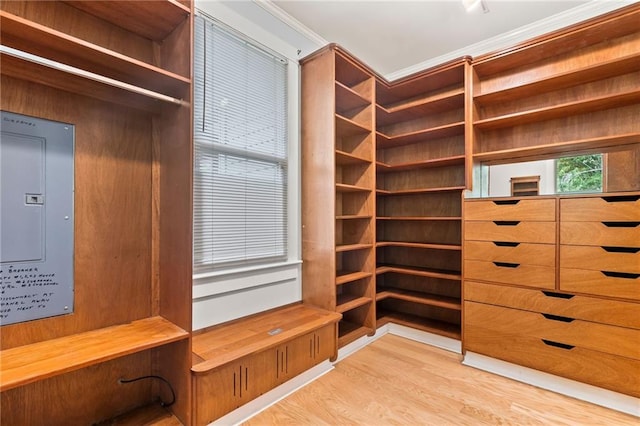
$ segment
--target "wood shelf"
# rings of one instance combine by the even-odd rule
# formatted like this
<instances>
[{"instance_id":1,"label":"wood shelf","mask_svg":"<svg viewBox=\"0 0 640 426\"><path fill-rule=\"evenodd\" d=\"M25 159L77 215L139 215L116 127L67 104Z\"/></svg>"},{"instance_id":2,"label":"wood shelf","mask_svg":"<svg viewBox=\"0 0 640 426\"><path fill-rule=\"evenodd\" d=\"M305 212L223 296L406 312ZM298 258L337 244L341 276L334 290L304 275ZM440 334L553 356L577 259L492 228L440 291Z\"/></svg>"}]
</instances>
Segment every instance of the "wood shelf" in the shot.
<instances>
[{"instance_id":1,"label":"wood shelf","mask_svg":"<svg viewBox=\"0 0 640 426\"><path fill-rule=\"evenodd\" d=\"M484 105L506 101L519 98L532 96L562 88L567 88L636 71L640 68L640 52L625 56L596 63L582 68L547 76L524 83L511 83L500 89L489 92L476 94L473 99L477 105Z\"/></svg>"},{"instance_id":2,"label":"wood shelf","mask_svg":"<svg viewBox=\"0 0 640 426\"><path fill-rule=\"evenodd\" d=\"M376 294L376 301L380 301L389 298L403 300L415 303L431 306L437 306L443 308L460 311L461 309L461 302L459 298L449 297L425 293L424 292L412 291L395 288L384 287L386 288Z\"/></svg>"},{"instance_id":3,"label":"wood shelf","mask_svg":"<svg viewBox=\"0 0 640 426\"><path fill-rule=\"evenodd\" d=\"M465 155L457 155L454 156L418 161L395 164L388 164L380 161L376 162L377 172L382 173L395 172L427 168L443 167L447 166L464 165L465 161Z\"/></svg>"},{"instance_id":4,"label":"wood shelf","mask_svg":"<svg viewBox=\"0 0 640 426\"><path fill-rule=\"evenodd\" d=\"M370 215L338 215L337 217L336 215L336 220L361 220L370 219L374 216Z\"/></svg>"},{"instance_id":5,"label":"wood shelf","mask_svg":"<svg viewBox=\"0 0 640 426\"><path fill-rule=\"evenodd\" d=\"M462 251L462 245L447 244L425 243L404 242L392 241L381 241L376 243L376 247L404 247L411 248L428 249L445 250Z\"/></svg>"},{"instance_id":6,"label":"wood shelf","mask_svg":"<svg viewBox=\"0 0 640 426\"><path fill-rule=\"evenodd\" d=\"M358 271L337 271L336 274L335 285L342 285L351 282L370 277L374 274L370 272Z\"/></svg>"},{"instance_id":7,"label":"wood shelf","mask_svg":"<svg viewBox=\"0 0 640 426\"><path fill-rule=\"evenodd\" d=\"M336 312L340 313L344 313L350 310L354 309L372 302L372 299L369 297L352 295L350 294L345 294L337 296L336 307Z\"/></svg>"},{"instance_id":8,"label":"wood shelf","mask_svg":"<svg viewBox=\"0 0 640 426\"><path fill-rule=\"evenodd\" d=\"M460 121L443 125L395 135L389 135L385 134L379 130L376 133L377 148L380 149L405 145L421 142L430 139L434 139L460 135L464 134L464 122Z\"/></svg>"},{"instance_id":9,"label":"wood shelf","mask_svg":"<svg viewBox=\"0 0 640 426\"><path fill-rule=\"evenodd\" d=\"M341 165L345 165L362 164L371 163L371 160L364 158L358 156L341 150L335 150L336 158L336 164Z\"/></svg>"},{"instance_id":10,"label":"wood shelf","mask_svg":"<svg viewBox=\"0 0 640 426\"><path fill-rule=\"evenodd\" d=\"M637 103L640 98L640 88L622 93L597 97L581 101L570 102L537 109L519 112L496 117L479 120L474 122L474 127L483 130L492 130L535 122L562 118L571 115L584 114L598 110L614 108L620 107L634 103Z\"/></svg>"},{"instance_id":11,"label":"wood shelf","mask_svg":"<svg viewBox=\"0 0 640 426\"><path fill-rule=\"evenodd\" d=\"M538 145L526 147L519 147L496 151L491 151L474 153L473 157L474 161L485 162L507 160L519 158L552 156L552 155L566 152L594 150L610 147L637 143L640 138L640 132L620 135L610 136L562 142L551 144Z\"/></svg>"},{"instance_id":12,"label":"wood shelf","mask_svg":"<svg viewBox=\"0 0 640 426\"><path fill-rule=\"evenodd\" d=\"M367 249L373 248L373 244L346 244L344 245L337 245L335 251L338 252L342 252Z\"/></svg>"},{"instance_id":13,"label":"wood shelf","mask_svg":"<svg viewBox=\"0 0 640 426\"><path fill-rule=\"evenodd\" d=\"M376 274L382 274L390 272L412 275L453 280L457 281L461 280L461 274L457 271L453 271L436 269L401 265L390 265L380 264L376 269Z\"/></svg>"},{"instance_id":14,"label":"wood shelf","mask_svg":"<svg viewBox=\"0 0 640 426\"><path fill-rule=\"evenodd\" d=\"M170 96L180 98L187 92L190 85L190 79L91 43L0 10L0 25L3 45L54 61L61 63L136 86Z\"/></svg>"},{"instance_id":15,"label":"wood shelf","mask_svg":"<svg viewBox=\"0 0 640 426\"><path fill-rule=\"evenodd\" d=\"M4 350L0 352L0 375L1 379L0 390L3 391L120 357L156 347L180 340L189 338L188 332L161 317L151 317L126 324L114 326Z\"/></svg>"},{"instance_id":16,"label":"wood shelf","mask_svg":"<svg viewBox=\"0 0 640 426\"><path fill-rule=\"evenodd\" d=\"M346 184L338 183L336 185L336 191L339 192L370 192L373 191L369 188Z\"/></svg>"},{"instance_id":17,"label":"wood shelf","mask_svg":"<svg viewBox=\"0 0 640 426\"><path fill-rule=\"evenodd\" d=\"M453 217L440 217L418 216L377 216L376 218L377 220L390 221L396 220L399 221L460 221L463 219L459 216Z\"/></svg>"},{"instance_id":18,"label":"wood shelf","mask_svg":"<svg viewBox=\"0 0 640 426\"><path fill-rule=\"evenodd\" d=\"M356 340L361 337L368 335L372 335L375 329L350 322L343 320L339 322L338 330L339 328L338 346L343 347L348 344Z\"/></svg>"},{"instance_id":19,"label":"wood shelf","mask_svg":"<svg viewBox=\"0 0 640 426\"><path fill-rule=\"evenodd\" d=\"M113 24L134 33L155 41L162 41L181 23L188 18L190 11L187 7L176 0L152 1L127 1L125 5L114 8L111 1L103 1L89 0L81 1L64 1L74 7L96 16Z\"/></svg>"},{"instance_id":20,"label":"wood shelf","mask_svg":"<svg viewBox=\"0 0 640 426\"><path fill-rule=\"evenodd\" d=\"M439 192L444 192L461 191L467 188L461 185L461 186L444 187L428 188L407 189L399 190L393 190L377 189L376 193L380 195L402 195L421 194Z\"/></svg>"},{"instance_id":21,"label":"wood shelf","mask_svg":"<svg viewBox=\"0 0 640 426\"><path fill-rule=\"evenodd\" d=\"M461 338L460 326L440 321L433 320L423 317L403 313L384 310L379 310L378 314L377 327L380 327L388 323L393 323L410 327L458 340Z\"/></svg>"},{"instance_id":22,"label":"wood shelf","mask_svg":"<svg viewBox=\"0 0 640 426\"><path fill-rule=\"evenodd\" d=\"M394 124L400 122L421 118L427 115L464 107L464 88L460 87L455 88L439 93L409 99L386 106L384 105L376 105L376 124L381 127Z\"/></svg>"},{"instance_id":23,"label":"wood shelf","mask_svg":"<svg viewBox=\"0 0 640 426\"><path fill-rule=\"evenodd\" d=\"M370 133L372 130L360 124L337 113L335 115L336 130L336 134L340 136L354 136L354 135Z\"/></svg>"},{"instance_id":24,"label":"wood shelf","mask_svg":"<svg viewBox=\"0 0 640 426\"><path fill-rule=\"evenodd\" d=\"M371 101L367 99L362 96L357 92L349 87L340 82L336 81L335 83L336 95L336 105L339 105L341 111L346 111L354 109L359 108L365 107L371 104Z\"/></svg>"}]
</instances>

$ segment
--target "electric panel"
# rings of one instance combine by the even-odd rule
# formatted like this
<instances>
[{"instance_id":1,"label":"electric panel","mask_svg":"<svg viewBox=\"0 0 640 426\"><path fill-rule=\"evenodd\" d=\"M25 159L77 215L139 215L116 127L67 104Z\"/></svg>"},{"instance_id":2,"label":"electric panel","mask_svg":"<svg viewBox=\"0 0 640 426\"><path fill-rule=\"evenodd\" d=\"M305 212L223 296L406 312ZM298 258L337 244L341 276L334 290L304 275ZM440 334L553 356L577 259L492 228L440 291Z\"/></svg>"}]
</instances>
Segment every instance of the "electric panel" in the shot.
<instances>
[{"instance_id":1,"label":"electric panel","mask_svg":"<svg viewBox=\"0 0 640 426\"><path fill-rule=\"evenodd\" d=\"M74 221L73 217L74 189L74 129L73 125L1 111L0 166L0 324L4 325L59 315L73 312L73 295L74 291L73 264Z\"/></svg>"}]
</instances>

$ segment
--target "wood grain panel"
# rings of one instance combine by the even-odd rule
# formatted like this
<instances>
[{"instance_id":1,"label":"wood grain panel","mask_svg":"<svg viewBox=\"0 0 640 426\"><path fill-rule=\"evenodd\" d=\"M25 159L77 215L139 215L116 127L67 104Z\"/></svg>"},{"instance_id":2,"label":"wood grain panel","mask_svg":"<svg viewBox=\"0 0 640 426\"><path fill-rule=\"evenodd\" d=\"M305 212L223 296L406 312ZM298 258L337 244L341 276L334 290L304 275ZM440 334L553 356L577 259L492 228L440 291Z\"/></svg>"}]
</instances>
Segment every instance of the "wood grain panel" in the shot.
<instances>
[{"instance_id":1,"label":"wood grain panel","mask_svg":"<svg viewBox=\"0 0 640 426\"><path fill-rule=\"evenodd\" d=\"M640 301L640 274L636 273L632 273L629 277L620 277L613 274L620 274L615 272L564 268L560 268L559 281L559 288L564 291L574 292L636 300Z\"/></svg>"},{"instance_id":2,"label":"wood grain panel","mask_svg":"<svg viewBox=\"0 0 640 426\"><path fill-rule=\"evenodd\" d=\"M493 222L473 221L465 221L465 240L494 241L537 243L554 244L556 239L556 222L528 222L516 221L512 224L497 224Z\"/></svg>"},{"instance_id":3,"label":"wood grain panel","mask_svg":"<svg viewBox=\"0 0 640 426\"><path fill-rule=\"evenodd\" d=\"M556 217L556 203L555 199L498 199L494 200L469 200L465 202L465 220L472 221L546 221L555 221Z\"/></svg>"},{"instance_id":4,"label":"wood grain panel","mask_svg":"<svg viewBox=\"0 0 640 426\"><path fill-rule=\"evenodd\" d=\"M499 266L492 262L469 260L464 260L463 266L464 278L496 282L548 289L555 289L555 268L552 267L513 263L508 266Z\"/></svg>"},{"instance_id":5,"label":"wood grain panel","mask_svg":"<svg viewBox=\"0 0 640 426\"><path fill-rule=\"evenodd\" d=\"M598 247L562 245L560 248L560 267L566 268L613 271L635 273L640 273L640 247L638 247L636 252L613 252L605 250L623 250L626 248L608 247Z\"/></svg>"},{"instance_id":6,"label":"wood grain panel","mask_svg":"<svg viewBox=\"0 0 640 426\"><path fill-rule=\"evenodd\" d=\"M521 310L466 301L464 305L465 311L465 325L489 328L501 334L515 334L558 342L564 344L634 359L640 361L640 347L637 343L640 339L640 330L621 327L579 320L567 317L559 317L546 314Z\"/></svg>"},{"instance_id":7,"label":"wood grain panel","mask_svg":"<svg viewBox=\"0 0 640 426\"><path fill-rule=\"evenodd\" d=\"M636 196L629 196L628 202L625 197L616 197L614 196L564 199L560 200L560 213L561 221L572 222L624 221L640 221L640 193Z\"/></svg>"},{"instance_id":8,"label":"wood grain panel","mask_svg":"<svg viewBox=\"0 0 640 426\"><path fill-rule=\"evenodd\" d=\"M537 312L542 312L562 316L638 329L640 329L640 304L558 292L550 292L493 284L464 281L464 296L467 300Z\"/></svg>"},{"instance_id":9,"label":"wood grain panel","mask_svg":"<svg viewBox=\"0 0 640 426\"><path fill-rule=\"evenodd\" d=\"M466 259L487 261L508 262L532 265L555 267L556 261L556 254L555 245L549 244L514 243L519 245L515 246L500 245L493 242L475 241L465 241L464 244L463 252Z\"/></svg>"},{"instance_id":10,"label":"wood grain panel","mask_svg":"<svg viewBox=\"0 0 640 426\"><path fill-rule=\"evenodd\" d=\"M568 350L547 345L540 339L518 334L505 334L486 327L466 324L464 339L466 350L475 352L553 374L637 397L640 396L640 361L578 347Z\"/></svg>"},{"instance_id":11,"label":"wood grain panel","mask_svg":"<svg viewBox=\"0 0 640 426\"><path fill-rule=\"evenodd\" d=\"M562 222L560 226L560 244L600 246L637 247L640 240L640 225L628 227L615 227L607 226L601 222Z\"/></svg>"}]
</instances>

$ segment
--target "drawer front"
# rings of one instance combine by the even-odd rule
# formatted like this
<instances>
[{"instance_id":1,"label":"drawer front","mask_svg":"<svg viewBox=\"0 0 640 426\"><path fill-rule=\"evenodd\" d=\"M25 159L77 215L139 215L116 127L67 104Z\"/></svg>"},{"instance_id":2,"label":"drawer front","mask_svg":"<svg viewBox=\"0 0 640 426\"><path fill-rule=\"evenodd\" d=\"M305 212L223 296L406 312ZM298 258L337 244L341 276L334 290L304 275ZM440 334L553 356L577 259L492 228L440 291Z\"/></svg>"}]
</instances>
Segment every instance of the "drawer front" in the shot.
<instances>
[{"instance_id":1,"label":"drawer front","mask_svg":"<svg viewBox=\"0 0 640 426\"><path fill-rule=\"evenodd\" d=\"M499 221L495 222L485 221L465 221L465 240L516 242L538 243L555 244L556 236L556 222L529 222L507 221Z\"/></svg>"},{"instance_id":2,"label":"drawer front","mask_svg":"<svg viewBox=\"0 0 640 426\"><path fill-rule=\"evenodd\" d=\"M560 248L560 266L567 268L587 269L592 270L640 273L640 247L634 248L583 246L574 246L562 245Z\"/></svg>"},{"instance_id":3,"label":"drawer front","mask_svg":"<svg viewBox=\"0 0 640 426\"><path fill-rule=\"evenodd\" d=\"M602 352L640 360L640 330L585 321L577 319L544 313L539 313L467 301L464 303L465 313L465 321L469 324L487 327L500 333L509 334L520 334L563 344Z\"/></svg>"},{"instance_id":4,"label":"drawer front","mask_svg":"<svg viewBox=\"0 0 640 426\"><path fill-rule=\"evenodd\" d=\"M556 262L555 245L547 244L519 243L511 242L464 241L464 255L466 259L475 260L506 262L544 266L555 267Z\"/></svg>"},{"instance_id":5,"label":"drawer front","mask_svg":"<svg viewBox=\"0 0 640 426\"><path fill-rule=\"evenodd\" d=\"M633 196L611 196L587 198L567 199L560 200L560 216L562 221L640 221L640 194Z\"/></svg>"},{"instance_id":6,"label":"drawer front","mask_svg":"<svg viewBox=\"0 0 640 426\"><path fill-rule=\"evenodd\" d=\"M477 325L470 325L465 322L464 343L465 349L513 363L604 388L636 397L640 397L640 361L578 347L567 349L546 344L540 339L519 334L510 334L500 333L485 327Z\"/></svg>"},{"instance_id":7,"label":"drawer front","mask_svg":"<svg viewBox=\"0 0 640 426\"><path fill-rule=\"evenodd\" d=\"M504 264L500 262L490 262L471 260L464 260L464 275L466 279L489 281L541 288L555 289L555 268L542 266L519 264L515 263L511 264Z\"/></svg>"},{"instance_id":8,"label":"drawer front","mask_svg":"<svg viewBox=\"0 0 640 426\"><path fill-rule=\"evenodd\" d=\"M601 222L563 222L560 226L560 244L566 244L600 246L637 247L640 245L640 221L637 225L631 224L625 227L609 226ZM606 222L610 225L614 224Z\"/></svg>"},{"instance_id":9,"label":"drawer front","mask_svg":"<svg viewBox=\"0 0 640 426\"><path fill-rule=\"evenodd\" d=\"M577 292L598 295L630 299L640 301L640 273L632 273L626 274L609 271L596 271L580 269L560 268L560 290L570 292Z\"/></svg>"},{"instance_id":10,"label":"drawer front","mask_svg":"<svg viewBox=\"0 0 640 426\"><path fill-rule=\"evenodd\" d=\"M537 221L556 221L556 199L512 199L510 200L478 200L467 201L464 206L465 210L464 212L465 220L479 220L483 221L504 220Z\"/></svg>"},{"instance_id":11,"label":"drawer front","mask_svg":"<svg viewBox=\"0 0 640 426\"><path fill-rule=\"evenodd\" d=\"M631 328L640 329L640 303L626 302L557 292L553 291L528 289L495 284L480 283L471 281L464 281L464 298L467 300L516 308L535 312L539 312Z\"/></svg>"}]
</instances>

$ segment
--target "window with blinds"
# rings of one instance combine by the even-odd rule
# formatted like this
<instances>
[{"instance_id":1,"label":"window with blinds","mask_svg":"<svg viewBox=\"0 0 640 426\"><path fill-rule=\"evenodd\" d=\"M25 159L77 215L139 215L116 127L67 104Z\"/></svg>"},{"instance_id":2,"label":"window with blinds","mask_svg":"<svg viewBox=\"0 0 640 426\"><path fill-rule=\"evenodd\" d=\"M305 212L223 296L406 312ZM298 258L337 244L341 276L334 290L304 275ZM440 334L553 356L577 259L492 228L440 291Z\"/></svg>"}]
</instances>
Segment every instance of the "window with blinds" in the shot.
<instances>
[{"instance_id":1,"label":"window with blinds","mask_svg":"<svg viewBox=\"0 0 640 426\"><path fill-rule=\"evenodd\" d=\"M287 61L207 16L199 15L195 17L194 86L194 258L194 269L199 272L262 262L281 260L287 257Z\"/></svg>"}]
</instances>

